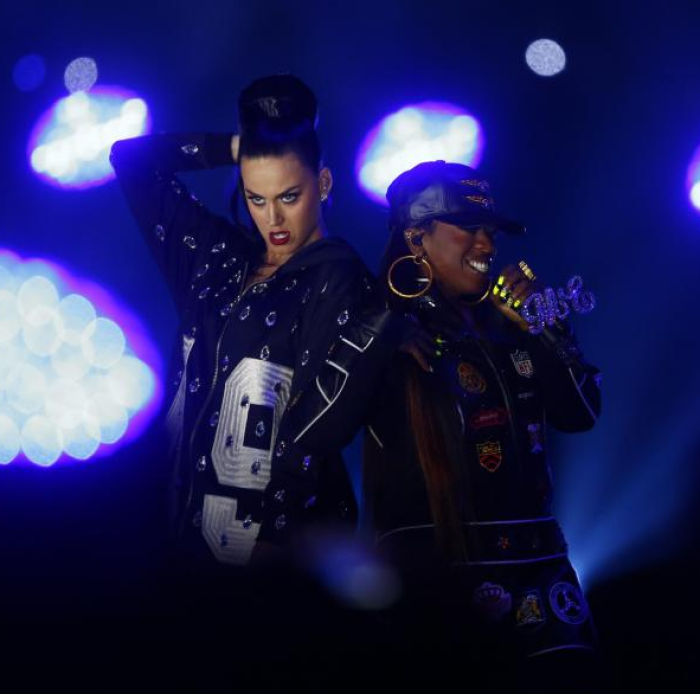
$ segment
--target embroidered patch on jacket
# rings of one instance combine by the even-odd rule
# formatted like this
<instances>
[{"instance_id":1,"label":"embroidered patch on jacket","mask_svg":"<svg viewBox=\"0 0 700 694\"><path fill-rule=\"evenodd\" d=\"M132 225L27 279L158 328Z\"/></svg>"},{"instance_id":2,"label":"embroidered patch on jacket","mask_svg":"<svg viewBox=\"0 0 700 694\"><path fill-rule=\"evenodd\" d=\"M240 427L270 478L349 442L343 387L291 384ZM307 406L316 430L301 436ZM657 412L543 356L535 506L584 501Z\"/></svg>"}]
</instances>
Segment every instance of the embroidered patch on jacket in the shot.
<instances>
[{"instance_id":1,"label":"embroidered patch on jacket","mask_svg":"<svg viewBox=\"0 0 700 694\"><path fill-rule=\"evenodd\" d=\"M482 428L495 427L500 427L504 425L507 420L507 411L503 408L495 408L491 409L481 410L470 417L469 424L471 428L477 430Z\"/></svg>"},{"instance_id":2,"label":"embroidered patch on jacket","mask_svg":"<svg viewBox=\"0 0 700 694\"><path fill-rule=\"evenodd\" d=\"M529 590L519 596L515 614L516 627L531 627L542 624L546 621L546 616L542 604L540 594L538 590Z\"/></svg>"},{"instance_id":3,"label":"embroidered patch on jacket","mask_svg":"<svg viewBox=\"0 0 700 694\"><path fill-rule=\"evenodd\" d=\"M530 378L534 375L534 369L531 358L528 352L524 350L517 350L510 355L517 373L523 377Z\"/></svg>"},{"instance_id":4,"label":"embroidered patch on jacket","mask_svg":"<svg viewBox=\"0 0 700 694\"><path fill-rule=\"evenodd\" d=\"M472 598L472 604L475 610L483 617L488 620L497 621L502 619L511 610L512 602L512 596L502 586L488 582L485 582L474 590Z\"/></svg>"},{"instance_id":5,"label":"embroidered patch on jacket","mask_svg":"<svg viewBox=\"0 0 700 694\"><path fill-rule=\"evenodd\" d=\"M480 394L486 391L487 386L487 382L481 373L472 365L466 362L460 362L457 368L460 384L463 389L469 393L474 394Z\"/></svg>"},{"instance_id":6,"label":"embroidered patch on jacket","mask_svg":"<svg viewBox=\"0 0 700 694\"><path fill-rule=\"evenodd\" d=\"M488 471L490 472L494 472L501 466L502 460L502 453L500 441L489 441L482 443L477 443L476 447L480 465Z\"/></svg>"},{"instance_id":7,"label":"embroidered patch on jacket","mask_svg":"<svg viewBox=\"0 0 700 694\"><path fill-rule=\"evenodd\" d=\"M531 453L536 454L542 453L544 449L544 439L541 424L537 423L530 423L527 428L529 439Z\"/></svg>"},{"instance_id":8,"label":"embroidered patch on jacket","mask_svg":"<svg viewBox=\"0 0 700 694\"><path fill-rule=\"evenodd\" d=\"M575 625L583 623L588 616L588 607L584 597L580 589L576 586L567 582L558 582L551 587L549 595L549 599L551 607L557 617L562 621L568 624Z\"/></svg>"}]
</instances>

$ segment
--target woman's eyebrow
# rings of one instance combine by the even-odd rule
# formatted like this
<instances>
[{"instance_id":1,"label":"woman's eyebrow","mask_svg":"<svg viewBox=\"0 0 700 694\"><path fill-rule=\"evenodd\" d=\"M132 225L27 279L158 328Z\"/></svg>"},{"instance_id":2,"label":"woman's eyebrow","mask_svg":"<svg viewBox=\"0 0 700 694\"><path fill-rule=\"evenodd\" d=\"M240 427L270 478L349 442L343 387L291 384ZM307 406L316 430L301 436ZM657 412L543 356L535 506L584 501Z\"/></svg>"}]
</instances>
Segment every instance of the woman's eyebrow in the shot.
<instances>
[{"instance_id":1,"label":"woman's eyebrow","mask_svg":"<svg viewBox=\"0 0 700 694\"><path fill-rule=\"evenodd\" d=\"M282 197L290 193L295 192L302 187L301 184L297 184L288 188L275 197ZM260 195L248 188L246 186L244 189L247 195L254 197L259 197L264 198L265 196Z\"/></svg>"},{"instance_id":2,"label":"woman's eyebrow","mask_svg":"<svg viewBox=\"0 0 700 694\"><path fill-rule=\"evenodd\" d=\"M302 187L301 184L297 184L288 188L281 193L277 196L279 198L291 193L296 192Z\"/></svg>"}]
</instances>

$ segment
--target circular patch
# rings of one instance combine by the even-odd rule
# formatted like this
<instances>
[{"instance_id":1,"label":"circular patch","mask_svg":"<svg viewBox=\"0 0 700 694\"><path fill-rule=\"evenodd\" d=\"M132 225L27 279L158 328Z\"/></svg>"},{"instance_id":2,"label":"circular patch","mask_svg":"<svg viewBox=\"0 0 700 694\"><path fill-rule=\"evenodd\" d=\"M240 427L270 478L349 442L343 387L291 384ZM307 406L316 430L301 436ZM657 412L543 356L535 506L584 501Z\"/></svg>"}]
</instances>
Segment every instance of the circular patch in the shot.
<instances>
[{"instance_id":1,"label":"circular patch","mask_svg":"<svg viewBox=\"0 0 700 694\"><path fill-rule=\"evenodd\" d=\"M587 618L589 613L587 604L581 590L576 586L567 582L559 582L552 586L549 593L549 599L552 610L559 619L567 624L576 625L583 623Z\"/></svg>"},{"instance_id":2,"label":"circular patch","mask_svg":"<svg viewBox=\"0 0 700 694\"><path fill-rule=\"evenodd\" d=\"M464 390L472 394L480 394L485 392L487 385L486 381L482 374L473 366L465 362L460 362L457 368L460 384Z\"/></svg>"}]
</instances>

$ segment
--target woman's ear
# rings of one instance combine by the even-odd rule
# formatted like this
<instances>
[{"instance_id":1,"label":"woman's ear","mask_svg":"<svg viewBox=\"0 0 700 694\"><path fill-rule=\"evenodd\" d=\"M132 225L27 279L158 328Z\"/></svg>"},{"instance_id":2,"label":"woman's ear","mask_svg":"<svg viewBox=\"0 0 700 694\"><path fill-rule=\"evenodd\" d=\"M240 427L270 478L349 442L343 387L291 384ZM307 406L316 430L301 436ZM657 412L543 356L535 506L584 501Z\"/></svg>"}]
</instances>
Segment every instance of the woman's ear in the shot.
<instances>
[{"instance_id":1,"label":"woman's ear","mask_svg":"<svg viewBox=\"0 0 700 694\"><path fill-rule=\"evenodd\" d=\"M409 250L411 254L421 256L425 254L425 252L422 247L424 231L414 228L409 228L404 231L404 237Z\"/></svg>"},{"instance_id":2,"label":"woman's ear","mask_svg":"<svg viewBox=\"0 0 700 694\"><path fill-rule=\"evenodd\" d=\"M319 173L319 193L322 202L325 202L328 198L333 186L333 177L329 168L323 167Z\"/></svg>"}]
</instances>

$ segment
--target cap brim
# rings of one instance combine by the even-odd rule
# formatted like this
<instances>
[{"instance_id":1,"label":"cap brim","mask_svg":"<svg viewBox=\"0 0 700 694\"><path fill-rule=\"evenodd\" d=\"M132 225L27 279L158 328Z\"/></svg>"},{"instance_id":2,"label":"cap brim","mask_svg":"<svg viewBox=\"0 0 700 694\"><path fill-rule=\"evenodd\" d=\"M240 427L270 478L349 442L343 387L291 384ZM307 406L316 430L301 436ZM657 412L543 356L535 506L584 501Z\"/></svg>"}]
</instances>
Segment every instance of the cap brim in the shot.
<instances>
[{"instance_id":1,"label":"cap brim","mask_svg":"<svg viewBox=\"0 0 700 694\"><path fill-rule=\"evenodd\" d=\"M493 225L499 230L510 235L523 235L526 231L526 227L514 221L501 216L487 209L477 209L467 212L440 216L439 218L454 224L465 226L469 226L483 224Z\"/></svg>"}]
</instances>

